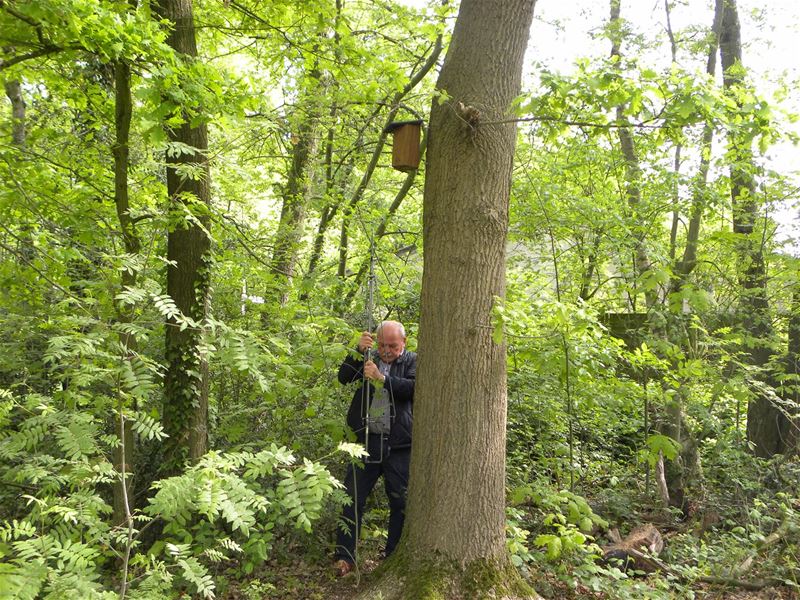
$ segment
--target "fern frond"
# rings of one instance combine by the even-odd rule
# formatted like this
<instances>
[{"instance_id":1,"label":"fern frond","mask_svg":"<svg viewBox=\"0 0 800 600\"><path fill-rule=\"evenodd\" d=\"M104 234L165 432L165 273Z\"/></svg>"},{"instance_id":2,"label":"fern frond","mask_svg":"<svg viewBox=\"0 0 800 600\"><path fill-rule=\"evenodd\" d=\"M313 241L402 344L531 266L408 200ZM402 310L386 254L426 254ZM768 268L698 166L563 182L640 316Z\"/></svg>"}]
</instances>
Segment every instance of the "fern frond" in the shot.
<instances>
[{"instance_id":1,"label":"fern frond","mask_svg":"<svg viewBox=\"0 0 800 600\"><path fill-rule=\"evenodd\" d=\"M135 413L132 428L142 439L149 440L155 439L160 441L168 437L163 428L159 420L148 414L140 411Z\"/></svg>"},{"instance_id":2,"label":"fern frond","mask_svg":"<svg viewBox=\"0 0 800 600\"><path fill-rule=\"evenodd\" d=\"M192 557L184 559L180 559L176 562L181 569L181 576L195 586L197 593L202 594L205 599L212 600L215 598L214 590L215 586L213 579L203 565L196 559Z\"/></svg>"}]
</instances>

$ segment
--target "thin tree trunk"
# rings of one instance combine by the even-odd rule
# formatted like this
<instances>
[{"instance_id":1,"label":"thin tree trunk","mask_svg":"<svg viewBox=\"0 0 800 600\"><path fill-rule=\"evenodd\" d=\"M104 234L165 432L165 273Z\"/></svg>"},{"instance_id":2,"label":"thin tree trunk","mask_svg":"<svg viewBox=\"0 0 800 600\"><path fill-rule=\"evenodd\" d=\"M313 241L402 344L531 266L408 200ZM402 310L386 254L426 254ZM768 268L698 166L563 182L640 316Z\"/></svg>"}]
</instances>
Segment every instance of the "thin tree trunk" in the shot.
<instances>
[{"instance_id":1,"label":"thin tree trunk","mask_svg":"<svg viewBox=\"0 0 800 600\"><path fill-rule=\"evenodd\" d=\"M672 202L673 206L672 217L672 222L670 230L669 256L671 261L675 261L677 242L677 236L680 223L680 191L679 179L681 163L681 159L682 145L676 144L673 165L673 171L675 180L672 193Z\"/></svg>"},{"instance_id":2,"label":"thin tree trunk","mask_svg":"<svg viewBox=\"0 0 800 600\"><path fill-rule=\"evenodd\" d=\"M343 199L343 187L352 169L352 163L341 180L342 184L335 189L334 184L332 164L335 129L333 125L328 129L325 157L326 168L325 185L325 197L335 195L337 199L326 204L321 213L319 222L313 243L306 276L311 277L315 272L321 256L324 243L325 234L331 221L335 215ZM331 116L333 121L337 110L335 106L331 108Z\"/></svg>"},{"instance_id":3,"label":"thin tree trunk","mask_svg":"<svg viewBox=\"0 0 800 600\"><path fill-rule=\"evenodd\" d=\"M343 212L339 243L339 259L337 273L340 278L346 277L349 242L349 228L351 215L366 190L369 183L376 168L388 135L387 127L393 120L397 110L396 106L389 113L385 121L377 141L376 145L365 172L360 181L358 186Z\"/></svg>"},{"instance_id":4,"label":"thin tree trunk","mask_svg":"<svg viewBox=\"0 0 800 600\"><path fill-rule=\"evenodd\" d=\"M331 105L329 111L329 127L326 135L325 148L325 162L324 191L323 196L327 199L334 189L334 172L333 165L334 143L336 136L336 125L339 108L335 100ZM339 202L329 201L322 209L309 260L306 277L310 278L315 271L322 252L325 233L330 222L338 209ZM333 26L334 44L334 54L337 60L341 60L341 37L339 31L339 25L341 21L343 6L343 0L335 0L335 13ZM328 92L330 96L335 98L339 89L339 80L331 76L331 88ZM347 177L342 180L346 181Z\"/></svg>"},{"instance_id":5,"label":"thin tree trunk","mask_svg":"<svg viewBox=\"0 0 800 600\"><path fill-rule=\"evenodd\" d=\"M185 458L196 460L207 451L208 441L207 423L208 409L208 364L201 352L202 327L208 311L211 250L209 235L210 177L206 153L208 146L207 128L204 122L192 127L190 116L183 114L183 124L168 130L169 140L186 144L190 149L167 155L167 188L175 224L168 234L167 258L170 263L167 272L167 292L181 312L198 323L199 327L188 327L181 331L174 319L167 319L165 349L167 364L164 383L165 393L163 420L165 431L169 436L165 442L165 466L168 470L177 468ZM159 15L173 25L167 41L176 52L188 61L197 57L192 0L161 0L157 6ZM181 174L181 167L188 165L200 171L199 177L191 178ZM185 219L186 212L194 214L194 220Z\"/></svg>"},{"instance_id":6,"label":"thin tree trunk","mask_svg":"<svg viewBox=\"0 0 800 600\"><path fill-rule=\"evenodd\" d=\"M311 177L309 171L311 161L316 151L316 134L320 117L321 73L316 65L309 74L310 85L299 104L300 112L306 113L299 118L295 114L295 121L299 120L296 139L292 147L290 165L286 184L284 189L282 208L277 232L275 237L274 252L272 260L272 271L277 280L284 283L277 290L282 304L288 300L289 285L293 277L305 221L307 203Z\"/></svg>"},{"instance_id":7,"label":"thin tree trunk","mask_svg":"<svg viewBox=\"0 0 800 600\"><path fill-rule=\"evenodd\" d=\"M11 103L12 131L12 144L19 148L24 148L26 141L26 104L23 97L21 85L19 80L12 80L4 83L5 92ZM23 264L30 264L36 253L31 234L31 224L22 222L19 227L19 255ZM23 301L25 306L28 304Z\"/></svg>"},{"instance_id":8,"label":"thin tree trunk","mask_svg":"<svg viewBox=\"0 0 800 600\"><path fill-rule=\"evenodd\" d=\"M666 496L671 506L680 509L683 513L687 514L689 503L687 491L692 481L696 479L700 471L700 464L696 441L684 418L682 409L685 400L683 396L686 392L685 388L681 387L671 400L666 403L665 414L657 427L660 433L671 438L680 445L680 449L676 457L669 461L664 460L664 474L665 484L668 492Z\"/></svg>"},{"instance_id":9,"label":"thin tree trunk","mask_svg":"<svg viewBox=\"0 0 800 600\"><path fill-rule=\"evenodd\" d=\"M676 256L677 236L680 220L680 210L679 177L681 162L681 155L682 147L679 143L675 148L674 161L674 169L675 183L673 189L673 212L672 223L670 233L670 261L674 261ZM664 4L668 36L670 41L671 59L672 64L675 65L677 61L677 45L672 26L670 4L670 0L664 0Z\"/></svg>"},{"instance_id":10,"label":"thin tree trunk","mask_svg":"<svg viewBox=\"0 0 800 600\"><path fill-rule=\"evenodd\" d=\"M374 240L376 242L385 236L388 223L397 211L410 190L416 178L417 170L409 171L401 187L398 191L393 201L382 218L380 223L375 231ZM370 258L366 258L362 262L358 270L354 279L354 283L350 288L346 295L344 304L346 305L350 302L357 291L359 286L359 282L363 282L370 263ZM423 159L427 142L424 138L420 145L420 155Z\"/></svg>"},{"instance_id":11,"label":"thin tree trunk","mask_svg":"<svg viewBox=\"0 0 800 600\"><path fill-rule=\"evenodd\" d=\"M765 368L773 354L768 343L774 332L770 320L767 292L767 274L761 239L754 235L759 209L755 177L756 168L751 147L751 136L731 129L728 136L729 147L727 157L730 166L731 194L734 233L738 239L737 248L742 269L739 280L741 293L740 308L740 322L748 338L747 350L751 364L757 367ZM747 437L758 457L769 457L786 450L780 432L786 429L786 417L767 395L756 391L747 408ZM738 106L740 102L736 89L746 85L742 64L741 31L735 0L723 0L724 6L721 25L720 52L724 89Z\"/></svg>"},{"instance_id":12,"label":"thin tree trunk","mask_svg":"<svg viewBox=\"0 0 800 600\"><path fill-rule=\"evenodd\" d=\"M685 284L696 265L700 230L702 219L707 203L707 182L710 165L713 137L713 127L711 123L706 123L703 130L699 169L693 185L691 212L686 242L682 259L673 266L674 277L671 293L679 292ZM706 73L713 78L716 73L716 57L718 49L723 12L723 0L716 0L714 21L712 27L712 37L708 52Z\"/></svg>"},{"instance_id":13,"label":"thin tree trunk","mask_svg":"<svg viewBox=\"0 0 800 600\"><path fill-rule=\"evenodd\" d=\"M636 241L634 258L635 276L638 280L651 269L651 265L644 238L647 225L642 221L641 212L642 197L641 192L641 170L631 127L621 125L617 130L620 147L625 163L625 191L627 203L632 215ZM620 0L610 0L610 32L612 43L611 56L621 60L621 36ZM656 289L651 289L645 292L645 299L647 308L654 306L658 299ZM616 121L622 125L628 122L624 112L624 105L619 105L616 109Z\"/></svg>"},{"instance_id":14,"label":"thin tree trunk","mask_svg":"<svg viewBox=\"0 0 800 600\"><path fill-rule=\"evenodd\" d=\"M20 81L15 79L4 83L5 92L11 103L12 109L12 141L14 145L22 147L25 143L26 135L25 121L26 115L26 104L22 92Z\"/></svg>"},{"instance_id":15,"label":"thin tree trunk","mask_svg":"<svg viewBox=\"0 0 800 600\"><path fill-rule=\"evenodd\" d=\"M114 192L115 204L125 250L128 255L135 255L139 253L141 245L135 230L135 225L130 215L128 179L129 153L129 137L132 114L131 83L130 66L122 60L115 64L115 142L112 149L114 160ZM119 525L128 522L130 518L130 493L131 477L127 475L132 464L135 449L132 423L124 417L124 405L120 397L115 427L117 436L123 442L113 450L113 462L118 472L127 474L115 482L113 492L114 523ZM121 332L119 336L125 360L131 360L137 349L135 336ZM121 281L122 289L135 286L138 274L131 266L122 270ZM117 304L116 308L117 318L120 323L129 323L132 319L130 308Z\"/></svg>"},{"instance_id":16,"label":"thin tree trunk","mask_svg":"<svg viewBox=\"0 0 800 600\"><path fill-rule=\"evenodd\" d=\"M597 266L600 246L602 239L602 235L596 231L592 231L594 238L590 252L587 258L587 264L582 274L579 298L585 302L591 299L592 295L590 288Z\"/></svg>"},{"instance_id":17,"label":"thin tree trunk","mask_svg":"<svg viewBox=\"0 0 800 600\"><path fill-rule=\"evenodd\" d=\"M686 513L689 502L687 491L700 469L700 465L696 442L683 414L683 406L686 390L681 386L666 406L658 427L659 431L676 441L681 447L676 459L667 462L660 458L665 488L661 491L662 499ZM669 290L670 294L679 292L686 283L695 266L701 221L706 204L706 186L713 135L713 128L707 124L703 131L699 171L694 183L691 213L683 259L673 264L673 278ZM716 69L716 55L721 17L719 2L712 27L712 38L709 48L707 62L707 73L713 77ZM670 239L670 250L671 260L675 260L677 240L678 210L677 184L674 201L675 208ZM664 1L671 44L671 51L673 63L677 55L677 48L671 28L669 1ZM677 179L680 162L680 146L675 152L675 175ZM681 326L683 316L674 315L671 319ZM614 12L614 4L618 5L618 0L612 0L612 17ZM684 340L687 345L692 342Z\"/></svg>"},{"instance_id":18,"label":"thin tree trunk","mask_svg":"<svg viewBox=\"0 0 800 600\"><path fill-rule=\"evenodd\" d=\"M796 453L800 452L800 283L795 283L795 288L792 300L792 310L789 318L788 331L787 364L788 384L782 396L790 417L786 419L785 428L782 437L787 452Z\"/></svg>"}]
</instances>

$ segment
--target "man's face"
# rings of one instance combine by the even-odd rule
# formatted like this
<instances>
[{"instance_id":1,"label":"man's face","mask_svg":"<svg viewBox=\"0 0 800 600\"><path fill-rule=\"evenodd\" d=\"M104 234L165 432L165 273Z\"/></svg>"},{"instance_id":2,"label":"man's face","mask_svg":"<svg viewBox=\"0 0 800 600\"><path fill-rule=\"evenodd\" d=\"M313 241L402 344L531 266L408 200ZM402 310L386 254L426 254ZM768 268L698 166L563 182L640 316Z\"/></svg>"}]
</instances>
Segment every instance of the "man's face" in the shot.
<instances>
[{"instance_id":1,"label":"man's face","mask_svg":"<svg viewBox=\"0 0 800 600\"><path fill-rule=\"evenodd\" d=\"M385 325L381 330L377 337L378 354L384 363L391 363L397 359L402 353L405 347L405 338L401 336L399 329L395 326Z\"/></svg>"}]
</instances>

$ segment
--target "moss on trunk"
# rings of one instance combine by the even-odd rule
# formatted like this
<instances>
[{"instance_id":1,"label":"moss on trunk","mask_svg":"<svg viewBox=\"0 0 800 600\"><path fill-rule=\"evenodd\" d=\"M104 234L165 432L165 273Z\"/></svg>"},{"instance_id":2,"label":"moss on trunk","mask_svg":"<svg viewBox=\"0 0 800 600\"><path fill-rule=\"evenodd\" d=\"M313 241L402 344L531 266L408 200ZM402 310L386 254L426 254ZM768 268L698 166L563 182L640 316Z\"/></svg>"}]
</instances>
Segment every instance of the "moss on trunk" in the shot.
<instances>
[{"instance_id":1,"label":"moss on trunk","mask_svg":"<svg viewBox=\"0 0 800 600\"><path fill-rule=\"evenodd\" d=\"M522 578L509 562L496 562L482 559L463 565L440 556L426 557L412 556L400 549L368 578L362 591L356 596L356 600L476 600L488 599L497 600L538 600L540 596Z\"/></svg>"}]
</instances>

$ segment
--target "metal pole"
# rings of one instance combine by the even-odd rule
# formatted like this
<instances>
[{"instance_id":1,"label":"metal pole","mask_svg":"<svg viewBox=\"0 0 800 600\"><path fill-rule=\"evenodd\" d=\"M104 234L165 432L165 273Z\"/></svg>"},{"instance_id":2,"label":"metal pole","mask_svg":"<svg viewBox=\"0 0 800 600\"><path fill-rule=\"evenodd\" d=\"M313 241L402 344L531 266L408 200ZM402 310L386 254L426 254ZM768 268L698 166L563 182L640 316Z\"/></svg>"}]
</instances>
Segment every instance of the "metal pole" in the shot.
<instances>
[{"instance_id":1,"label":"metal pole","mask_svg":"<svg viewBox=\"0 0 800 600\"><path fill-rule=\"evenodd\" d=\"M365 446L368 453L364 460L365 463L376 462L381 462L383 452L381 447L380 452L381 456L376 460L371 457L369 453L369 434L370 410L371 404L369 396L369 382L366 377L365 370L366 361L371 359L371 349L366 349L364 356L364 367L362 367L362 406L365 410ZM370 268L367 289L366 315L367 331L372 332L374 325L373 318L375 283L375 254L374 239L370 239Z\"/></svg>"}]
</instances>

